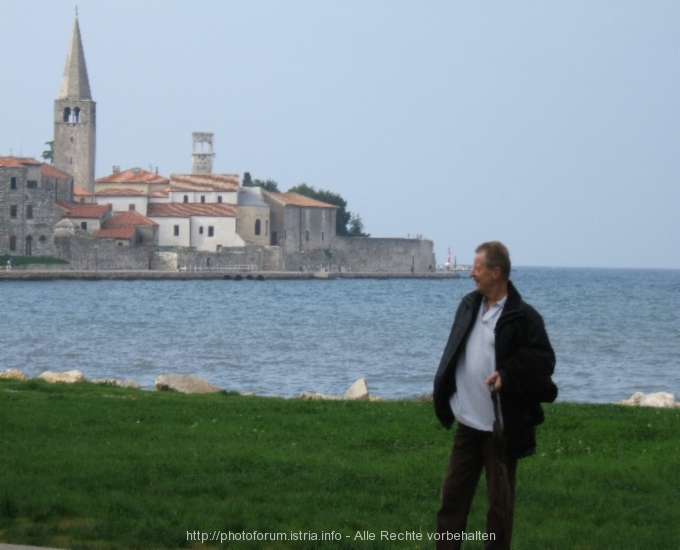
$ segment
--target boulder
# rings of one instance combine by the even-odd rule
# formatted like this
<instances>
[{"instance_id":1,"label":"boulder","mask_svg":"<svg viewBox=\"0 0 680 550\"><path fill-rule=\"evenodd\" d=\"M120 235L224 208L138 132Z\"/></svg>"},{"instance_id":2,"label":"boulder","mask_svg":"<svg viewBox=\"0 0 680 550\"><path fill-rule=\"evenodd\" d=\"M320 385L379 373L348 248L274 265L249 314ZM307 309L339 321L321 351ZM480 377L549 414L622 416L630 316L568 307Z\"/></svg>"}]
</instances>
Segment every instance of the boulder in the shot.
<instances>
[{"instance_id":1,"label":"boulder","mask_svg":"<svg viewBox=\"0 0 680 550\"><path fill-rule=\"evenodd\" d=\"M660 392L648 394L646 395L641 392L636 392L631 398L619 402L620 405L635 406L641 406L661 408L676 408L676 400L673 394L665 392Z\"/></svg>"},{"instance_id":2,"label":"boulder","mask_svg":"<svg viewBox=\"0 0 680 550\"><path fill-rule=\"evenodd\" d=\"M15 369L11 369L0 372L0 379L10 379L25 380L28 378L20 371Z\"/></svg>"},{"instance_id":3,"label":"boulder","mask_svg":"<svg viewBox=\"0 0 680 550\"><path fill-rule=\"evenodd\" d=\"M369 400L369 393L365 378L359 378L346 392L344 398L347 400Z\"/></svg>"},{"instance_id":4,"label":"boulder","mask_svg":"<svg viewBox=\"0 0 680 550\"><path fill-rule=\"evenodd\" d=\"M75 370L65 372L61 373L46 371L39 375L38 378L44 380L49 383L53 383L60 382L67 383L82 382L87 381L81 371Z\"/></svg>"},{"instance_id":5,"label":"boulder","mask_svg":"<svg viewBox=\"0 0 680 550\"><path fill-rule=\"evenodd\" d=\"M96 384L109 385L127 388L140 389L140 386L134 381L130 379L122 380L118 380L114 378L98 378L96 379L91 379L90 382Z\"/></svg>"},{"instance_id":6,"label":"boulder","mask_svg":"<svg viewBox=\"0 0 680 550\"><path fill-rule=\"evenodd\" d=\"M199 393L216 393L223 390L217 387L196 375L168 374L157 376L155 382L155 386L158 391L175 391L188 394Z\"/></svg>"}]
</instances>

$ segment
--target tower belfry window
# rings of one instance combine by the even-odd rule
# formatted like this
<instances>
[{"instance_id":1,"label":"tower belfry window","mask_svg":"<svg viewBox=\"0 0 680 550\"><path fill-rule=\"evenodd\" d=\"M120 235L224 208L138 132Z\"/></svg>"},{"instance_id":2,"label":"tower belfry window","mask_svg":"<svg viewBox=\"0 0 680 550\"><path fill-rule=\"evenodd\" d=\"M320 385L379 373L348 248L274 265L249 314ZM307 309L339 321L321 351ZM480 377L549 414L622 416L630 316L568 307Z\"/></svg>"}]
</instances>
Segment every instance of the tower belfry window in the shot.
<instances>
[{"instance_id":1,"label":"tower belfry window","mask_svg":"<svg viewBox=\"0 0 680 550\"><path fill-rule=\"evenodd\" d=\"M71 109L68 107L67 106L64 110L63 115L63 122L67 123L71 122Z\"/></svg>"},{"instance_id":2,"label":"tower belfry window","mask_svg":"<svg viewBox=\"0 0 680 550\"><path fill-rule=\"evenodd\" d=\"M73 112L73 122L78 123L80 122L80 115L81 111L80 108L76 107Z\"/></svg>"}]
</instances>

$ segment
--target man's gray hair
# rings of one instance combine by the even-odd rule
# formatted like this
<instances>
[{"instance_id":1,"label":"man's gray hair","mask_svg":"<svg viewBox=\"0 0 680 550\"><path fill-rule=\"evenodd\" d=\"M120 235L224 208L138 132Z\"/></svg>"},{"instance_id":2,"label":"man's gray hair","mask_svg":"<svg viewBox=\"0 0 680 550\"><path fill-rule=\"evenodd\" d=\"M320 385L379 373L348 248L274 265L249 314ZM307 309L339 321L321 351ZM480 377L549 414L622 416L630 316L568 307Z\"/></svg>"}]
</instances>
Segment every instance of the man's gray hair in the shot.
<instances>
[{"instance_id":1,"label":"man's gray hair","mask_svg":"<svg viewBox=\"0 0 680 550\"><path fill-rule=\"evenodd\" d=\"M504 279L509 280L511 269L511 264L509 252L506 246L498 241L490 241L480 244L475 251L476 253L485 252L486 256L486 267L490 269L499 268Z\"/></svg>"}]
</instances>

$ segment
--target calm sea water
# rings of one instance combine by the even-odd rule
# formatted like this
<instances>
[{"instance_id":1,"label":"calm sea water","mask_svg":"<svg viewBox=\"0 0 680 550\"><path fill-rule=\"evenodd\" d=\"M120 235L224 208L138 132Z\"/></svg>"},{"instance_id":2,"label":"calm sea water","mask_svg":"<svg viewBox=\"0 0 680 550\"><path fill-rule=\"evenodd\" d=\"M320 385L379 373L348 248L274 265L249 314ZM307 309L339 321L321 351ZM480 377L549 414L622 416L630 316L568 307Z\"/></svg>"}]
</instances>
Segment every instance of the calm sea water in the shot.
<instances>
[{"instance_id":1,"label":"calm sea water","mask_svg":"<svg viewBox=\"0 0 680 550\"><path fill-rule=\"evenodd\" d=\"M87 378L132 378L145 388L152 388L156 376L163 373L195 373L227 390L288 397L307 391L341 395L357 378L366 377L371 393L389 398L409 397L431 391L433 378L460 298L474 288L471 279L453 280L203 281L97 281L5 282L0 285L2 328L0 335L1 370L14 367L33 377L45 371L81 370ZM557 356L556 380L562 401L614 402L638 392L668 391L680 398L680 270L658 270L517 268L512 278L525 300L535 306L543 316Z\"/></svg>"}]
</instances>

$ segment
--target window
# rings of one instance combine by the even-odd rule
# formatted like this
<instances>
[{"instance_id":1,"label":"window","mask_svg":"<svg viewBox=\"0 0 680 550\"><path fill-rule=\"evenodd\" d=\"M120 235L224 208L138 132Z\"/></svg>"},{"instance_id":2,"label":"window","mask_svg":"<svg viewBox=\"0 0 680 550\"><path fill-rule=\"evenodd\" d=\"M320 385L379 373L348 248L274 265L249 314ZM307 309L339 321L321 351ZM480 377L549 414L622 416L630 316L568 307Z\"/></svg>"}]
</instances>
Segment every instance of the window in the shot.
<instances>
[{"instance_id":1,"label":"window","mask_svg":"<svg viewBox=\"0 0 680 550\"><path fill-rule=\"evenodd\" d=\"M10 218L17 218L17 205L10 205Z\"/></svg>"},{"instance_id":2,"label":"window","mask_svg":"<svg viewBox=\"0 0 680 550\"><path fill-rule=\"evenodd\" d=\"M16 241L17 239L15 235L10 235L9 242L9 250L13 252L16 251Z\"/></svg>"},{"instance_id":3,"label":"window","mask_svg":"<svg viewBox=\"0 0 680 550\"><path fill-rule=\"evenodd\" d=\"M80 198L79 202L82 204L84 204L85 200L84 198Z\"/></svg>"},{"instance_id":4,"label":"window","mask_svg":"<svg viewBox=\"0 0 680 550\"><path fill-rule=\"evenodd\" d=\"M32 238L31 236L27 236L25 240L25 255L27 256L31 256L32 254Z\"/></svg>"},{"instance_id":5,"label":"window","mask_svg":"<svg viewBox=\"0 0 680 550\"><path fill-rule=\"evenodd\" d=\"M33 209L32 205L27 205L26 208L26 218L28 219L32 219L33 217Z\"/></svg>"},{"instance_id":6,"label":"window","mask_svg":"<svg viewBox=\"0 0 680 550\"><path fill-rule=\"evenodd\" d=\"M179 236L179 225L174 225L174 236ZM185 197L186 199L186 196Z\"/></svg>"},{"instance_id":7,"label":"window","mask_svg":"<svg viewBox=\"0 0 680 550\"><path fill-rule=\"evenodd\" d=\"M305 240L308 241L310 240L309 235L309 231L307 231L309 230L305 231Z\"/></svg>"},{"instance_id":8,"label":"window","mask_svg":"<svg viewBox=\"0 0 680 550\"><path fill-rule=\"evenodd\" d=\"M82 221L80 225L82 230L88 231L87 230L87 223L86 221Z\"/></svg>"},{"instance_id":9,"label":"window","mask_svg":"<svg viewBox=\"0 0 680 550\"><path fill-rule=\"evenodd\" d=\"M220 203L222 203L222 196L218 196L217 198L217 202Z\"/></svg>"},{"instance_id":10,"label":"window","mask_svg":"<svg viewBox=\"0 0 680 550\"><path fill-rule=\"evenodd\" d=\"M255 235L258 236L261 234L261 222L258 218L255 222L255 227L254 232L255 230Z\"/></svg>"},{"instance_id":11,"label":"window","mask_svg":"<svg viewBox=\"0 0 680 550\"><path fill-rule=\"evenodd\" d=\"M37 181L35 180L28 180L26 185L27 189L36 189L37 187Z\"/></svg>"},{"instance_id":12,"label":"window","mask_svg":"<svg viewBox=\"0 0 680 550\"><path fill-rule=\"evenodd\" d=\"M39 239L40 243L45 243L46 241L46 237L43 235L41 235Z\"/></svg>"},{"instance_id":13,"label":"window","mask_svg":"<svg viewBox=\"0 0 680 550\"><path fill-rule=\"evenodd\" d=\"M214 228L213 226L209 226L208 229L208 235L209 237L213 237L214 235Z\"/></svg>"},{"instance_id":14,"label":"window","mask_svg":"<svg viewBox=\"0 0 680 550\"><path fill-rule=\"evenodd\" d=\"M186 195L184 195L183 199L183 203L188 203L188 196Z\"/></svg>"},{"instance_id":15,"label":"window","mask_svg":"<svg viewBox=\"0 0 680 550\"><path fill-rule=\"evenodd\" d=\"M135 211L136 209L136 207L134 203L130 203L132 204L129 204L129 211Z\"/></svg>"},{"instance_id":16,"label":"window","mask_svg":"<svg viewBox=\"0 0 680 550\"><path fill-rule=\"evenodd\" d=\"M11 177L10 184L10 189L15 190L17 189L17 181L16 177Z\"/></svg>"},{"instance_id":17,"label":"window","mask_svg":"<svg viewBox=\"0 0 680 550\"><path fill-rule=\"evenodd\" d=\"M277 232L272 232L271 244L274 246L278 246L278 237Z\"/></svg>"},{"instance_id":18,"label":"window","mask_svg":"<svg viewBox=\"0 0 680 550\"><path fill-rule=\"evenodd\" d=\"M76 107L73 112L73 122L78 123L80 122L80 108Z\"/></svg>"},{"instance_id":19,"label":"window","mask_svg":"<svg viewBox=\"0 0 680 550\"><path fill-rule=\"evenodd\" d=\"M117 243L118 246L123 246L123 242L120 241L118 242Z\"/></svg>"},{"instance_id":20,"label":"window","mask_svg":"<svg viewBox=\"0 0 680 550\"><path fill-rule=\"evenodd\" d=\"M205 196L201 196L201 203L205 203Z\"/></svg>"},{"instance_id":21,"label":"window","mask_svg":"<svg viewBox=\"0 0 680 550\"><path fill-rule=\"evenodd\" d=\"M71 116L71 109L68 107L67 106L64 110L63 115L63 122L67 123L70 122Z\"/></svg>"},{"instance_id":22,"label":"window","mask_svg":"<svg viewBox=\"0 0 680 550\"><path fill-rule=\"evenodd\" d=\"M321 234L321 240L323 243L325 235L323 231Z\"/></svg>"},{"instance_id":23,"label":"window","mask_svg":"<svg viewBox=\"0 0 680 550\"><path fill-rule=\"evenodd\" d=\"M199 234L203 234L204 230L203 232L203 226L200 226L199 229Z\"/></svg>"}]
</instances>

